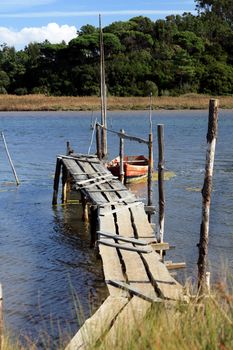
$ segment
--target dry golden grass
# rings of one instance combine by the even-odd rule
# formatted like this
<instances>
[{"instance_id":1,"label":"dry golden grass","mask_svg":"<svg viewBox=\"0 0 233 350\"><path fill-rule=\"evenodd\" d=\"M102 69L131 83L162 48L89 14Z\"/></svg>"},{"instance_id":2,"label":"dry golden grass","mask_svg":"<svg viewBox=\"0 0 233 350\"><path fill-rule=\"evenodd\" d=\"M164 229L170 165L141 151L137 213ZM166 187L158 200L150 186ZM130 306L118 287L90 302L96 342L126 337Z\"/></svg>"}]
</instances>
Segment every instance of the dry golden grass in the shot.
<instances>
[{"instance_id":1,"label":"dry golden grass","mask_svg":"<svg viewBox=\"0 0 233 350\"><path fill-rule=\"evenodd\" d=\"M100 98L96 96L76 97L61 96L61 97L38 95L26 95L22 96L12 95L0 95L0 111L56 111L60 110L65 111L72 110L77 111L96 110L100 110ZM172 109L176 110L183 109L207 109L208 107L210 96L206 95L191 94L187 94L177 97L153 97L153 109ZM112 97L114 96L108 98L108 110L140 110L147 109L149 104L149 97ZM233 96L224 96L218 97L220 100L220 107L229 109L233 108Z\"/></svg>"}]
</instances>

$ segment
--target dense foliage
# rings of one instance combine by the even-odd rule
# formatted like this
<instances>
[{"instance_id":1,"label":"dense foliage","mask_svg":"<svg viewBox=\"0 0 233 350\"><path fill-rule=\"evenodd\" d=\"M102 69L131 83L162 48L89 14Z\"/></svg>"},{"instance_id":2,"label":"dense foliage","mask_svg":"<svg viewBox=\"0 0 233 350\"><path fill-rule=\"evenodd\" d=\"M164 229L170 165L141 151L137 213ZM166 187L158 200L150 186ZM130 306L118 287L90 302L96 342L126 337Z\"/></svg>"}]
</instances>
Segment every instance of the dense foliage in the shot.
<instances>
[{"instance_id":1,"label":"dense foliage","mask_svg":"<svg viewBox=\"0 0 233 350\"><path fill-rule=\"evenodd\" d=\"M203 0L197 1L198 17L186 12L181 16L169 16L164 20L152 21L148 18L140 16L125 22L115 22L104 28L104 43L106 67L106 80L109 94L124 96L145 96L151 92L155 95L177 95L191 92L225 95L233 93L233 14L232 0ZM76 38L67 43L53 44L47 41L40 43L31 43L23 50L18 51L2 43L0 51L0 93L22 94L33 93L43 93L53 95L99 95L99 30L92 25L85 25L79 31Z\"/></svg>"}]
</instances>

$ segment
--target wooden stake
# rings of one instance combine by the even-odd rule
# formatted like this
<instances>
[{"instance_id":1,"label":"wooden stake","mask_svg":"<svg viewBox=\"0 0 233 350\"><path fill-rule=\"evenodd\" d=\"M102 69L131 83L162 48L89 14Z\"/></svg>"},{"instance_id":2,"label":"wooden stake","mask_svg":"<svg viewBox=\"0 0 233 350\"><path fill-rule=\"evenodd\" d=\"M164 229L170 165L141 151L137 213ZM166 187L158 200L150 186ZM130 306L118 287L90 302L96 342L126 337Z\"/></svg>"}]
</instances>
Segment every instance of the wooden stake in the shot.
<instances>
[{"instance_id":1,"label":"wooden stake","mask_svg":"<svg viewBox=\"0 0 233 350\"><path fill-rule=\"evenodd\" d=\"M153 136L152 132L150 132L149 137L148 149L149 151L148 157L149 161L148 168L148 179L147 183L148 191L148 199L147 204L148 206L152 206L152 187L153 169ZM148 220L151 224L151 218L152 214L151 213L147 213L148 217Z\"/></svg>"},{"instance_id":2,"label":"wooden stake","mask_svg":"<svg viewBox=\"0 0 233 350\"><path fill-rule=\"evenodd\" d=\"M158 184L159 204L159 212L158 233L158 241L162 243L164 238L164 209L165 205L164 186L164 125L157 125L158 143Z\"/></svg>"},{"instance_id":3,"label":"wooden stake","mask_svg":"<svg viewBox=\"0 0 233 350\"><path fill-rule=\"evenodd\" d=\"M58 191L59 187L59 183L61 168L62 162L61 158L57 158L56 167L55 171L54 184L53 199L52 204L55 205L57 204Z\"/></svg>"},{"instance_id":4,"label":"wooden stake","mask_svg":"<svg viewBox=\"0 0 233 350\"><path fill-rule=\"evenodd\" d=\"M218 125L218 109L219 101L216 99L211 99L209 103L209 118L208 122L207 145L206 160L205 171L205 175L204 184L202 190L202 221L200 231L199 253L198 264L198 289L202 295L208 289L207 285L206 274L207 265L208 249L209 225L210 207L212 186L213 172L216 142Z\"/></svg>"},{"instance_id":5,"label":"wooden stake","mask_svg":"<svg viewBox=\"0 0 233 350\"><path fill-rule=\"evenodd\" d=\"M11 158L7 145L4 135L4 134L2 131L1 134L3 141L4 145L7 155L8 159L12 169L16 182L17 187L20 184L16 171Z\"/></svg>"},{"instance_id":6,"label":"wooden stake","mask_svg":"<svg viewBox=\"0 0 233 350\"><path fill-rule=\"evenodd\" d=\"M96 127L96 150L97 156L101 161L102 157L101 144L101 133L99 124L97 124Z\"/></svg>"},{"instance_id":7,"label":"wooden stake","mask_svg":"<svg viewBox=\"0 0 233 350\"><path fill-rule=\"evenodd\" d=\"M2 305L3 301L2 286L0 283L0 350L4 349L3 348L3 307Z\"/></svg>"},{"instance_id":8,"label":"wooden stake","mask_svg":"<svg viewBox=\"0 0 233 350\"><path fill-rule=\"evenodd\" d=\"M101 94L101 123L104 128L102 128L101 133L101 146L102 156L104 159L107 155L107 133L105 128L107 127L106 113L107 109L106 100L106 94L105 73L105 68L104 51L103 34L101 22L101 15L99 15L99 23L100 43L100 78L101 82L100 86Z\"/></svg>"},{"instance_id":9,"label":"wooden stake","mask_svg":"<svg viewBox=\"0 0 233 350\"><path fill-rule=\"evenodd\" d=\"M120 148L119 152L120 160L120 180L123 184L124 182L124 138L120 137ZM120 132L124 134L125 133L123 129L121 129Z\"/></svg>"}]
</instances>

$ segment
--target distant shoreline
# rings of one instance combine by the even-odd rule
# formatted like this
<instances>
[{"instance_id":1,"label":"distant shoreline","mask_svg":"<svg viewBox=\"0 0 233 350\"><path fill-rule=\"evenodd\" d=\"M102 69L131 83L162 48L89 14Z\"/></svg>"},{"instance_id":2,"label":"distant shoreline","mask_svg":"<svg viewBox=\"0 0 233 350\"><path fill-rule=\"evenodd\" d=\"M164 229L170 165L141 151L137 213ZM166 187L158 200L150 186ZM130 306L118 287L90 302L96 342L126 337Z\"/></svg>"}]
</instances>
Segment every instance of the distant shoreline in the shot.
<instances>
[{"instance_id":1,"label":"distant shoreline","mask_svg":"<svg viewBox=\"0 0 233 350\"><path fill-rule=\"evenodd\" d=\"M92 111L96 111L100 110L100 98L96 96L77 97L61 96L29 95L18 96L16 95L0 95L0 111ZM152 97L152 108L156 110L187 110L208 109L210 96L206 95L191 94L187 94L177 97L166 96L158 97ZM149 97L116 97L112 96L108 98L108 110L145 110L149 108ZM219 98L220 102L220 108L225 109L233 109L233 96L221 96L214 98Z\"/></svg>"}]
</instances>

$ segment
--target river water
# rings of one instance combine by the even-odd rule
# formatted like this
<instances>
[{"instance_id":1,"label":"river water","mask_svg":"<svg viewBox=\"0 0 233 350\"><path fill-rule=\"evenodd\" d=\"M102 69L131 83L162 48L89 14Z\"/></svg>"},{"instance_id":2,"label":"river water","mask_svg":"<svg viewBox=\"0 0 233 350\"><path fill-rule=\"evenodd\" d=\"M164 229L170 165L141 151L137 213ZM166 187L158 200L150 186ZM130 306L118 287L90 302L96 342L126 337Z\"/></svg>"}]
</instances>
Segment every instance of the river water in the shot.
<instances>
[{"instance_id":1,"label":"river water","mask_svg":"<svg viewBox=\"0 0 233 350\"><path fill-rule=\"evenodd\" d=\"M87 112L27 112L7 113L1 112L0 117L1 129L4 133L21 183L17 189L1 141L0 146L0 277L4 292L4 309L5 325L10 332L21 339L30 338L37 344L38 348L56 348L60 336L72 335L78 327L80 315L86 317L106 296L101 267L101 262L90 247L88 228L81 221L79 207L74 204L66 206L59 205L54 209L51 204L56 155L65 153L67 140L77 152L87 153L91 139L91 114ZM201 216L201 195L200 190L203 184L206 148L207 111L153 111L153 127L155 132L154 161L157 165L156 125L162 123L165 128L165 147L166 169L177 175L165 183L166 201L165 240L177 247L167 255L167 260L186 261L187 269L178 278L191 278L195 280L198 251L196 245L199 239ZM214 280L225 274L226 265L229 272L233 272L233 190L233 150L232 146L233 124L233 111L219 111L219 132L216 153L211 209L209 255L211 276ZM129 134L147 138L149 128L148 113L144 111L136 112L109 112L109 126L116 130L123 128ZM126 141L126 154L146 154L147 150L145 146ZM115 135L108 135L109 159L115 157L118 152L118 140ZM145 184L139 184L132 187L141 197L146 198ZM157 185L155 182L153 195L155 206L157 202ZM97 117L99 113L94 113L93 118ZM94 153L95 144L91 149Z\"/></svg>"}]
</instances>

